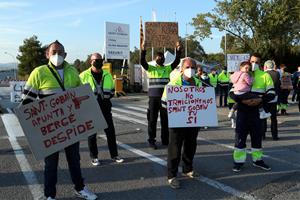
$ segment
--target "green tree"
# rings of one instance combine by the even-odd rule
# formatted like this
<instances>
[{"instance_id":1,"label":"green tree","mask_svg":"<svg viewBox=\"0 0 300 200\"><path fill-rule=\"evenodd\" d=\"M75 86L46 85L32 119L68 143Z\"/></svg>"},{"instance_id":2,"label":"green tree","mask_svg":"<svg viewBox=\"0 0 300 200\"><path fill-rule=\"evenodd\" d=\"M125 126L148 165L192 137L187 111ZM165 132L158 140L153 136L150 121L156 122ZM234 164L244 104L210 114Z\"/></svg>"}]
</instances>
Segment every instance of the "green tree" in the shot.
<instances>
[{"instance_id":1,"label":"green tree","mask_svg":"<svg viewBox=\"0 0 300 200\"><path fill-rule=\"evenodd\" d=\"M29 75L35 67L48 63L46 58L45 55L46 46L42 46L41 42L38 39L36 35L24 40L22 45L18 48L20 53L17 57L19 61L18 70L19 75L24 76Z\"/></svg>"},{"instance_id":2,"label":"green tree","mask_svg":"<svg viewBox=\"0 0 300 200\"><path fill-rule=\"evenodd\" d=\"M281 62L286 60L285 56L290 53L293 46L300 44L300 0L250 0L246 1L234 0L216 0L217 5L213 11L208 13L200 14L196 17L192 19L192 24L195 28L195 36L201 39L209 37L212 32L212 28L216 28L220 31L225 31L235 37L235 42L242 44L243 48L238 50L248 49L252 52L258 52L262 54L263 58L274 58Z\"/></svg>"}]
</instances>

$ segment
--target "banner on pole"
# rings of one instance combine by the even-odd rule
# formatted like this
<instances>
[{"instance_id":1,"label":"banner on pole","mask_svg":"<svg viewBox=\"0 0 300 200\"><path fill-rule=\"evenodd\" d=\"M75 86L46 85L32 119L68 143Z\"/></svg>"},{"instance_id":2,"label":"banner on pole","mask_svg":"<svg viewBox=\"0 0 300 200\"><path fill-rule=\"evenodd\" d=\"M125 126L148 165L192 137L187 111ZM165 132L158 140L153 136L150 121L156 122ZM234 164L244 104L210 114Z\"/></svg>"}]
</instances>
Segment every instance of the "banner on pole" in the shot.
<instances>
[{"instance_id":1,"label":"banner on pole","mask_svg":"<svg viewBox=\"0 0 300 200\"><path fill-rule=\"evenodd\" d=\"M129 29L129 25L127 24L114 23L110 22L106 22L106 31L105 48L106 50L105 55L107 59L129 59L130 48Z\"/></svg>"},{"instance_id":2,"label":"banner on pole","mask_svg":"<svg viewBox=\"0 0 300 200\"><path fill-rule=\"evenodd\" d=\"M178 23L176 22L145 22L145 47L159 47L174 48L179 39L178 36Z\"/></svg>"},{"instance_id":3,"label":"banner on pole","mask_svg":"<svg viewBox=\"0 0 300 200\"><path fill-rule=\"evenodd\" d=\"M168 122L170 128L189 127L218 126L217 112L215 98L215 92L213 87L206 87L184 86L169 86L168 84L167 88L167 102Z\"/></svg>"},{"instance_id":4,"label":"banner on pole","mask_svg":"<svg viewBox=\"0 0 300 200\"><path fill-rule=\"evenodd\" d=\"M76 88L68 89L67 91L46 97L37 101L27 104L15 109L18 118L25 135L27 138L32 151L36 159L40 160L53 153L61 150L70 145L87 138L92 135L106 128L107 125L97 101L89 85L87 84Z\"/></svg>"}]
</instances>

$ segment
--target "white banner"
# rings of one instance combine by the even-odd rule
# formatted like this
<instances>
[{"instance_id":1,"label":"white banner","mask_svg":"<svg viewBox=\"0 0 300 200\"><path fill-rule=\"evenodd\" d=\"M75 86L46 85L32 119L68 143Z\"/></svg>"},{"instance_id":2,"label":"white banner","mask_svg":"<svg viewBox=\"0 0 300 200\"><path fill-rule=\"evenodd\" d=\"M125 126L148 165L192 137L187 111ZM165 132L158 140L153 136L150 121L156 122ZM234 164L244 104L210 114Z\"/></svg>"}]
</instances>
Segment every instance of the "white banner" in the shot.
<instances>
[{"instance_id":1,"label":"white banner","mask_svg":"<svg viewBox=\"0 0 300 200\"><path fill-rule=\"evenodd\" d=\"M105 51L105 55L107 59L129 59L130 48L129 29L129 25L127 24L114 23L110 22L106 22L106 28Z\"/></svg>"},{"instance_id":2,"label":"white banner","mask_svg":"<svg viewBox=\"0 0 300 200\"><path fill-rule=\"evenodd\" d=\"M9 82L10 86L10 96L11 102L16 103L20 102L21 100L21 98L24 88L26 82L24 81L11 81Z\"/></svg>"},{"instance_id":3,"label":"white banner","mask_svg":"<svg viewBox=\"0 0 300 200\"><path fill-rule=\"evenodd\" d=\"M91 135L96 133L106 128L107 126L106 122L103 116L96 98L88 84L75 88L73 88L61 93L53 95L47 97L22 106L19 108L15 109L18 118L24 133L26 136L32 151L37 160L43 159L47 156L81 140L86 139Z\"/></svg>"},{"instance_id":4,"label":"white banner","mask_svg":"<svg viewBox=\"0 0 300 200\"><path fill-rule=\"evenodd\" d=\"M248 54L227 54L227 70L228 72L232 72L239 71L239 67L241 62L246 61L248 61L250 59L250 55Z\"/></svg>"},{"instance_id":5,"label":"white banner","mask_svg":"<svg viewBox=\"0 0 300 200\"><path fill-rule=\"evenodd\" d=\"M167 86L167 102L168 122L170 128L189 127L218 126L217 111L215 99L215 91L213 87L208 87L182 86Z\"/></svg>"}]
</instances>

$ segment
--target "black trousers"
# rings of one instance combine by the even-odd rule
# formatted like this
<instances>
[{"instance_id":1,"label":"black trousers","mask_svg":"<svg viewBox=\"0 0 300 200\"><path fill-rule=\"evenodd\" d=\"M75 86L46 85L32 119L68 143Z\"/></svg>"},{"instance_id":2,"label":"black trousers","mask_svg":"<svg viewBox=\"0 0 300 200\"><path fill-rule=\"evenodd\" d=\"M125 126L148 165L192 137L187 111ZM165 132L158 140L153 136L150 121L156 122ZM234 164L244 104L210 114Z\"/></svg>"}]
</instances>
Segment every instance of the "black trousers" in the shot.
<instances>
[{"instance_id":1,"label":"black trousers","mask_svg":"<svg viewBox=\"0 0 300 200\"><path fill-rule=\"evenodd\" d=\"M240 149L246 148L246 142L248 134L250 134L251 140L251 147L254 148L258 149L262 148L262 123L260 119L259 118L259 113L254 111L249 111L239 110L238 108L237 113L236 123L235 136L235 147L236 147Z\"/></svg>"},{"instance_id":2,"label":"black trousers","mask_svg":"<svg viewBox=\"0 0 300 200\"><path fill-rule=\"evenodd\" d=\"M290 91L287 89L280 89L278 99L278 103L281 104L288 104L288 98Z\"/></svg>"},{"instance_id":3,"label":"black trousers","mask_svg":"<svg viewBox=\"0 0 300 200\"><path fill-rule=\"evenodd\" d=\"M108 127L109 128L104 129L105 135L106 133L108 147L110 154L111 158L118 156L118 151L116 141L115 129L114 127L112 115L111 110L112 105L109 99L107 101L103 103L104 102L99 103L101 109L104 117L107 123ZM93 159L94 158L98 158L98 153L97 138L97 134L95 134L88 137L88 144L90 153L90 157Z\"/></svg>"},{"instance_id":4,"label":"black trousers","mask_svg":"<svg viewBox=\"0 0 300 200\"><path fill-rule=\"evenodd\" d=\"M220 91L219 102L219 106L221 107L224 106L222 105L227 106L228 89L228 85L219 85L220 90L218 91Z\"/></svg>"},{"instance_id":5,"label":"black trousers","mask_svg":"<svg viewBox=\"0 0 300 200\"><path fill-rule=\"evenodd\" d=\"M57 152L50 155L44 159L45 164L44 177L44 194L46 197L50 197L55 198L56 194L57 172L58 163L59 159L59 152ZM76 143L69 146L64 149L65 150L66 158L67 160L72 181L73 182L75 186L75 190L79 191L83 189L84 187L84 182L81 174L80 161L79 146L79 142Z\"/></svg>"},{"instance_id":6,"label":"black trousers","mask_svg":"<svg viewBox=\"0 0 300 200\"><path fill-rule=\"evenodd\" d=\"M199 128L169 128L170 132L168 150L167 166L168 172L168 179L172 178L177 176L178 168L181 158L182 157L183 165L183 173L185 173L189 172L193 170L193 160L196 150L197 144L197 140L198 132ZM181 149L183 148L182 156L181 157Z\"/></svg>"},{"instance_id":7,"label":"black trousers","mask_svg":"<svg viewBox=\"0 0 300 200\"><path fill-rule=\"evenodd\" d=\"M161 97L149 97L149 106L147 111L148 127L148 141L149 143L153 143L156 142L156 132L157 126L158 112L160 112L161 130L161 140L163 144L167 145L169 142L169 138L168 121L167 110L161 106Z\"/></svg>"},{"instance_id":8,"label":"black trousers","mask_svg":"<svg viewBox=\"0 0 300 200\"><path fill-rule=\"evenodd\" d=\"M271 130L272 138L274 139L278 137L278 131L277 114L277 103L269 103L269 109L268 107L270 114L271 112ZM263 138L265 138L266 134L265 136L267 129L267 119L263 119L262 122L263 120L262 130L263 128Z\"/></svg>"}]
</instances>

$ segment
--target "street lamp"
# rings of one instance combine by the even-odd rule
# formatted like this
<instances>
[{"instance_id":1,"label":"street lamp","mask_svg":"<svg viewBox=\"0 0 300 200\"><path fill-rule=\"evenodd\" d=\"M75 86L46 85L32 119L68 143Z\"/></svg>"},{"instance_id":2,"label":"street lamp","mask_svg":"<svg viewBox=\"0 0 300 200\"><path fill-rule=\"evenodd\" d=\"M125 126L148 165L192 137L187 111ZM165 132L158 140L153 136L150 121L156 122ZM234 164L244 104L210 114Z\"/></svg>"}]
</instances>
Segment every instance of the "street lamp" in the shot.
<instances>
[{"instance_id":1,"label":"street lamp","mask_svg":"<svg viewBox=\"0 0 300 200\"><path fill-rule=\"evenodd\" d=\"M15 56L8 52L4 52L4 54L6 54L12 57L14 62L15 62L15 66L13 70L14 70L14 76L16 81L17 77L17 61L15 57Z\"/></svg>"}]
</instances>

